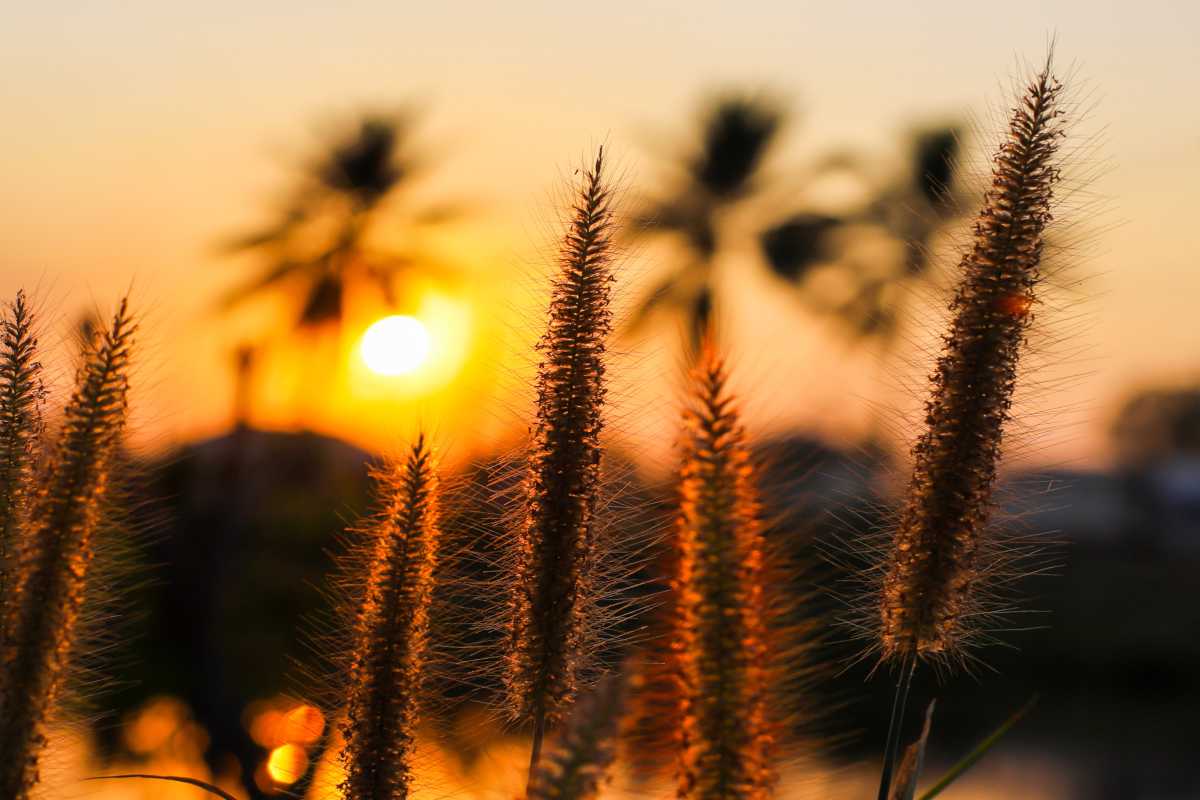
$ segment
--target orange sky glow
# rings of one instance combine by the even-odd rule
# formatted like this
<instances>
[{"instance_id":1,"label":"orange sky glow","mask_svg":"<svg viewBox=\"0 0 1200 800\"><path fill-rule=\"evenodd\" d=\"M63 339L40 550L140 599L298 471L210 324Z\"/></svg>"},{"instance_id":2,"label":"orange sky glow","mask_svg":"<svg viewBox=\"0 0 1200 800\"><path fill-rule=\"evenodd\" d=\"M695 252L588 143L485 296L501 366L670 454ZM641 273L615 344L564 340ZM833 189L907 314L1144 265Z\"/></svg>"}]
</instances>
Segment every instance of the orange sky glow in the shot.
<instances>
[{"instance_id":1,"label":"orange sky glow","mask_svg":"<svg viewBox=\"0 0 1200 800\"><path fill-rule=\"evenodd\" d=\"M314 428L384 451L424 424L465 457L519 430L562 189L584 156L602 143L615 155L630 202L660 170L660 154L687 134L696 104L713 86L745 85L769 89L794 108L796 123L771 164L780 170L834 150L859 150L886 167L901 135L923 121L989 116L1021 59L1039 60L1052 33L1062 62L1077 65L1089 114L1081 125L1097 142L1080 156L1089 191L1080 268L1091 276L1083 300L1063 309L1070 356L1036 374L1040 384L1075 375L1038 408L1067 407L1079 425L1039 441L1031 459L1090 464L1106 458L1105 427L1120 401L1137 385L1200 377L1200 340L1193 307L1200 292L1200 227L1194 223L1200 174L1200 107L1195 103L1200 5L1182 2L1009 2L1002 17L988 4L939 2L856 4L617 2L584 11L554 2L469 6L374 3L164 3L46 2L7 11L0 34L0 297L27 288L41 304L52 350L83 311L108 308L130 284L144 317L136 436L156 449L222 431L231 420L234 350L283 324L284 310L270 301L221 317L213 303L254 264L218 253L220 237L258 222L326 121L359 108L414 102L426 112L417 135L439 164L418 190L423 198L468 198L470 214L433 236L432 246L464 269L459 279L414 284L398 309L370 296L355 297L342 335L292 340L273 347L255 373L254 423L280 429ZM835 439L862 433L879 407L911 410L916 395L897 386L920 376L922 367L880 366L873 354L841 345L761 275L733 284L724 317L752 424L762 432L796 425ZM650 441L654 458L670 443L678 361L666 326L641 340L622 342L613 370L622 436ZM408 374L385 376L366 368L358 348L366 326L386 314L412 314L429 328L430 358ZM656 246L635 252L623 281L643 287L670 255ZM913 330L917 343L932 341L933 331Z\"/></svg>"}]
</instances>

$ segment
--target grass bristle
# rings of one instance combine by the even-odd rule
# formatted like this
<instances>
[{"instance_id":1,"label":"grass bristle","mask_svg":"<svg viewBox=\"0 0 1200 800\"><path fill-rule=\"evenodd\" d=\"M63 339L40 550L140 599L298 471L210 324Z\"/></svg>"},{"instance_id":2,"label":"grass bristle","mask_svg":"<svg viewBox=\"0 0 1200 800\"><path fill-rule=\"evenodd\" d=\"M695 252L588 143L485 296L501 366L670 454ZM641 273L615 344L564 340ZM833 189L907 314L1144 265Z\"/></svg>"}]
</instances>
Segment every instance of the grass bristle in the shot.
<instances>
[{"instance_id":1,"label":"grass bristle","mask_svg":"<svg viewBox=\"0 0 1200 800\"><path fill-rule=\"evenodd\" d=\"M560 268L551 297L548 328L539 344L541 360L536 381L537 405L523 494L524 513L513 535L516 571L510 586L505 683L508 710L516 718L533 720L538 741L545 726L560 723L576 694L594 596L596 506L600 483L601 435L605 397L605 351L611 327L610 297L612 216L601 151L584 175L572 219L561 249Z\"/></svg>"},{"instance_id":2,"label":"grass bristle","mask_svg":"<svg viewBox=\"0 0 1200 800\"><path fill-rule=\"evenodd\" d=\"M765 545L752 464L739 418L725 386L726 376L723 362L710 345L705 347L695 372L693 407L685 414L688 428L680 484L680 507L676 525L676 574L671 586L674 611L671 659L678 687L677 796L689 800L747 800L769 797L775 778L773 766L776 732L769 701L772 668L765 577Z\"/></svg>"},{"instance_id":3,"label":"grass bristle","mask_svg":"<svg viewBox=\"0 0 1200 800\"><path fill-rule=\"evenodd\" d=\"M34 330L34 318L23 291L18 293L0 322L0 597L6 595L10 586L10 558L16 551L15 545L19 538L19 528L25 524L31 490L38 441L41 430L41 402L45 393L40 375L41 365L37 358L38 345Z\"/></svg>"},{"instance_id":4,"label":"grass bristle","mask_svg":"<svg viewBox=\"0 0 1200 800\"><path fill-rule=\"evenodd\" d=\"M94 550L94 536L101 525L105 496L110 486L112 462L126 418L127 378L133 334L136 328L123 299L110 326L85 355L74 392L63 413L61 427L46 476L30 499L29 521L14 544L12 586L2 598L0 653L0 798L24 800L38 780L38 760L46 742L45 724L50 708L59 696L81 610Z\"/></svg>"},{"instance_id":5,"label":"grass bristle","mask_svg":"<svg viewBox=\"0 0 1200 800\"><path fill-rule=\"evenodd\" d=\"M990 515L1004 428L1008 421L1021 356L1037 299L1044 229L1050 220L1053 189L1060 178L1055 158L1064 132L1059 100L1062 86L1046 67L1028 84L1011 116L1007 135L995 156L991 184L975 224L973 244L960 263L961 280L951 304L952 321L931 379L932 391L925 408L925 431L913 448L914 466L900 517L885 564L879 600L879 649L884 660L949 659L959 655L977 626L980 579L987 569L979 560Z\"/></svg>"},{"instance_id":6,"label":"grass bristle","mask_svg":"<svg viewBox=\"0 0 1200 800\"><path fill-rule=\"evenodd\" d=\"M355 628L355 648L350 665L347 718L343 728L345 743L342 758L347 774L340 791L347 800L401 800L409 795L414 772L412 767L425 666L430 610L440 536L438 484L432 453L424 437L417 438L404 462L377 474L378 491L387 506L370 530L369 570Z\"/></svg>"}]
</instances>

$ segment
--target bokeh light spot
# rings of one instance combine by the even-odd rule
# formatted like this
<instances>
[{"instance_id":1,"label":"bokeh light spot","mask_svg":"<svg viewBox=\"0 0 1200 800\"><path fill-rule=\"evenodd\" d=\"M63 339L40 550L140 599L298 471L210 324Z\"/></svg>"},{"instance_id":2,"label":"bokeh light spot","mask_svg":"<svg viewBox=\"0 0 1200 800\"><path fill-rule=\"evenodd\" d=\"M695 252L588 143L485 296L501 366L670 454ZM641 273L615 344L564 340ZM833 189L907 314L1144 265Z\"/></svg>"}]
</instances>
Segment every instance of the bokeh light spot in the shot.
<instances>
[{"instance_id":1,"label":"bokeh light spot","mask_svg":"<svg viewBox=\"0 0 1200 800\"><path fill-rule=\"evenodd\" d=\"M320 710L311 705L302 704L288 712L284 720L284 731L282 735L283 740L287 742L305 745L310 745L316 742L323 732L325 723L324 717Z\"/></svg>"},{"instance_id":2,"label":"bokeh light spot","mask_svg":"<svg viewBox=\"0 0 1200 800\"><path fill-rule=\"evenodd\" d=\"M304 773L308 764L308 756L303 748L293 744L286 744L272 750L267 761L267 771L272 780L281 784L290 784L296 782Z\"/></svg>"}]
</instances>

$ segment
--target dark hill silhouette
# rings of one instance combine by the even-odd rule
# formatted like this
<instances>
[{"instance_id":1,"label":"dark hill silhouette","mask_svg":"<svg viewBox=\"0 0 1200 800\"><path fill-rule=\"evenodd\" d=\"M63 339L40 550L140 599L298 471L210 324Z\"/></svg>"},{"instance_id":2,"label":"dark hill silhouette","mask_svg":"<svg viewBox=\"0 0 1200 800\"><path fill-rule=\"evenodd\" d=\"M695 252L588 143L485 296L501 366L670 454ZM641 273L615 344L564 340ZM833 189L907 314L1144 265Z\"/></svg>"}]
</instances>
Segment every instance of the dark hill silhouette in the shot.
<instances>
[{"instance_id":1,"label":"dark hill silhouette","mask_svg":"<svg viewBox=\"0 0 1200 800\"><path fill-rule=\"evenodd\" d=\"M183 697L211 739L206 758L216 770L236 757L251 792L257 791L249 778L265 752L247 734L242 716L249 702L297 689L294 680L311 658L305 651L305 619L323 607L321 582L331 565L331 551L347 519L353 519L365 509L369 455L341 441L314 434L270 432L241 427L223 436L188 445L147 469L146 500L163 513L164 527L144 551L146 584L137 603L147 618L144 630L128 645L137 652L122 660L123 685L112 713L117 716L157 693Z\"/></svg>"}]
</instances>

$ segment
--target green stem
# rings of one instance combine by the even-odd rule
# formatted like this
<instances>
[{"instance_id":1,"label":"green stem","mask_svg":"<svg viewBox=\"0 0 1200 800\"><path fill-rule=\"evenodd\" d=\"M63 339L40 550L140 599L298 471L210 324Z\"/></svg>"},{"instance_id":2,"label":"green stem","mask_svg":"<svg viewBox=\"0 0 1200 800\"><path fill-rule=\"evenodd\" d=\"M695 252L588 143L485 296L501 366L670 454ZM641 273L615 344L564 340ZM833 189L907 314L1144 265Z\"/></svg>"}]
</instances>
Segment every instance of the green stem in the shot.
<instances>
[{"instance_id":1,"label":"green stem","mask_svg":"<svg viewBox=\"0 0 1200 800\"><path fill-rule=\"evenodd\" d=\"M1001 738L1025 716L1031 711L1038 701L1036 694L991 734L981 742L969 753L949 770L936 784L920 796L919 800L930 800L939 794L983 757Z\"/></svg>"},{"instance_id":2,"label":"green stem","mask_svg":"<svg viewBox=\"0 0 1200 800\"><path fill-rule=\"evenodd\" d=\"M892 779L902 731L902 725L917 660L916 655L910 655L901 667L901 676L897 684L893 702L878 796L878 800L889 800Z\"/></svg>"},{"instance_id":3,"label":"green stem","mask_svg":"<svg viewBox=\"0 0 1200 800\"><path fill-rule=\"evenodd\" d=\"M527 782L527 792L536 775L541 753L545 730L545 714L544 709L539 708L535 715L531 754L529 770Z\"/></svg>"}]
</instances>

